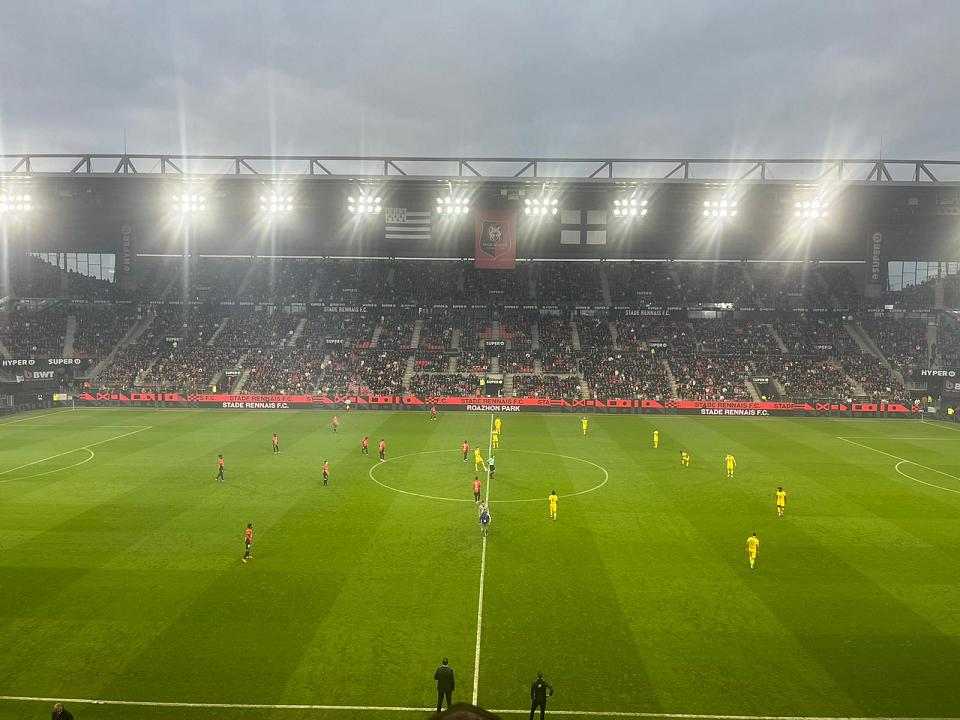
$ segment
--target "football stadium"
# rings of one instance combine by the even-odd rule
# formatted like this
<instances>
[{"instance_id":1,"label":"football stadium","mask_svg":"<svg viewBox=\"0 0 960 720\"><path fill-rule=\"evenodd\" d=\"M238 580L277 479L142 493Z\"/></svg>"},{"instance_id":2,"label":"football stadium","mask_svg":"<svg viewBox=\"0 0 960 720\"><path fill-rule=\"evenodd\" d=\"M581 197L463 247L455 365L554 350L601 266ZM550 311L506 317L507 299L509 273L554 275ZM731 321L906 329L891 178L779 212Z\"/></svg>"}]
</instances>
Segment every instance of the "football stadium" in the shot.
<instances>
[{"instance_id":1,"label":"football stadium","mask_svg":"<svg viewBox=\"0 0 960 720\"><path fill-rule=\"evenodd\" d=\"M449 671L452 698L502 717L526 716L541 672L550 714L573 718L950 718L958 710L960 442L960 190L958 162L869 160L139 156L123 155L4 155L0 205L3 269L0 284L0 589L0 718L39 717L56 701L89 718L410 718L431 716Z\"/></svg>"}]
</instances>

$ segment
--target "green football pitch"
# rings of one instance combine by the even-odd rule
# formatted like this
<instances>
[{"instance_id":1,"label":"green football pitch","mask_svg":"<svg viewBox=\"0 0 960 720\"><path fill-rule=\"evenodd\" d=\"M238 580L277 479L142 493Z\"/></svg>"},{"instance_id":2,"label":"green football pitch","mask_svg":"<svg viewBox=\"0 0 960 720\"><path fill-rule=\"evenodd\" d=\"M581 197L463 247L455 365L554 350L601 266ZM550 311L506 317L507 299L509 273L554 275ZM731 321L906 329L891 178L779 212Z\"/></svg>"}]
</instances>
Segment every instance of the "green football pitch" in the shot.
<instances>
[{"instance_id":1,"label":"green football pitch","mask_svg":"<svg viewBox=\"0 0 960 720\"><path fill-rule=\"evenodd\" d=\"M958 426L909 420L872 420L593 416L586 437L573 415L505 415L495 477L482 487L493 513L488 539L482 539L472 495L473 463L461 460L464 440L488 453L490 414L352 412L334 435L329 412L70 409L7 417L0 428L0 718L44 717L58 698L81 720L89 718L268 719L417 718L435 704L434 670L445 655L456 673L455 700L473 700L506 716L529 712L529 686L540 669L557 690L547 709L567 716L952 717L960 711L960 479ZM762 541L756 570L748 569L745 540L754 531ZM244 528L254 523L253 560L242 564ZM778 519L773 500L778 484L788 491L786 516ZM550 522L546 498L552 489L560 495L558 519ZM730 451L737 459L736 478L726 479L722 459ZM225 454L226 483L215 482L217 453ZM330 485L323 488L319 467L331 463ZM387 442L387 463L375 457L380 438ZM272 432L280 433L281 454L271 453ZM691 452L692 468L680 467L680 450ZM359 453L363 435L370 437L370 457ZM660 449L651 447L655 427L662 433Z\"/></svg>"}]
</instances>

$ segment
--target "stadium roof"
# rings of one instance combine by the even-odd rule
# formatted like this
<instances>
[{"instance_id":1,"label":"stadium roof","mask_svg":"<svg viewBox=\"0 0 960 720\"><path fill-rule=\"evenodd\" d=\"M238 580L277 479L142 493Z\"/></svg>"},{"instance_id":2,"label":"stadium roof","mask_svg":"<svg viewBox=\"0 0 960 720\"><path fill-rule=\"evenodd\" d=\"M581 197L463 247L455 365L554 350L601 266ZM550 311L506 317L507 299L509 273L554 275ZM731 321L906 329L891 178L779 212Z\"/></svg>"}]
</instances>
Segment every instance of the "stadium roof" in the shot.
<instances>
[{"instance_id":1,"label":"stadium roof","mask_svg":"<svg viewBox=\"0 0 960 720\"><path fill-rule=\"evenodd\" d=\"M0 174L16 177L27 175L90 175L304 177L354 179L372 177L469 180L476 178L507 180L605 181L710 182L829 182L893 184L960 184L960 160L920 160L833 158L621 158L508 157L439 157L316 155L263 156L252 155L104 154L0 154Z\"/></svg>"}]
</instances>

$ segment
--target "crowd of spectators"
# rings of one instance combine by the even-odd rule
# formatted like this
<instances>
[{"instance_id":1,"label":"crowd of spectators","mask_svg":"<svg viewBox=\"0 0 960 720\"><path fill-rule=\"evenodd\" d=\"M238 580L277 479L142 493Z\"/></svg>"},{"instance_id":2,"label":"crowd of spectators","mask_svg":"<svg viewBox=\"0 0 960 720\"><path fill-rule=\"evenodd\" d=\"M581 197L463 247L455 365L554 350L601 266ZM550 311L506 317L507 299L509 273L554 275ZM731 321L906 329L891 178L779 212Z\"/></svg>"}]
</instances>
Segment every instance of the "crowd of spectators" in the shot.
<instances>
[{"instance_id":1,"label":"crowd of spectators","mask_svg":"<svg viewBox=\"0 0 960 720\"><path fill-rule=\"evenodd\" d=\"M847 355L841 360L842 367L849 377L862 388L864 392L874 400L902 400L907 396L904 388L878 357L864 353Z\"/></svg>"},{"instance_id":2,"label":"crowd of spectators","mask_svg":"<svg viewBox=\"0 0 960 720\"><path fill-rule=\"evenodd\" d=\"M288 348L279 349L267 348L257 348L249 352L242 360L242 369L250 371L241 390L246 394L312 394L315 390L323 368L323 354Z\"/></svg>"},{"instance_id":3,"label":"crowd of spectators","mask_svg":"<svg viewBox=\"0 0 960 720\"><path fill-rule=\"evenodd\" d=\"M518 303L530 300L530 263L521 263L513 270L478 269L470 265L463 266L463 294L454 300L473 304L476 303L485 305Z\"/></svg>"},{"instance_id":4,"label":"crowd of spectators","mask_svg":"<svg viewBox=\"0 0 960 720\"><path fill-rule=\"evenodd\" d=\"M342 350L329 353L318 388L325 393L350 393L389 395L402 393L402 382L407 356L399 352L372 350L361 352L353 350Z\"/></svg>"},{"instance_id":5,"label":"crowd of spectators","mask_svg":"<svg viewBox=\"0 0 960 720\"><path fill-rule=\"evenodd\" d=\"M218 346L227 346L244 348L257 347L279 347L290 340L301 318L280 312L269 314L260 313L231 316L213 342Z\"/></svg>"},{"instance_id":6,"label":"crowd of spectators","mask_svg":"<svg viewBox=\"0 0 960 720\"><path fill-rule=\"evenodd\" d=\"M543 262L534 264L533 269L536 286L537 301L546 304L558 304L567 303L574 299L577 303L600 304L604 301L599 271L599 265L595 263L571 263Z\"/></svg>"},{"instance_id":7,"label":"crowd of spectators","mask_svg":"<svg viewBox=\"0 0 960 720\"><path fill-rule=\"evenodd\" d=\"M479 395L479 382L477 376L472 375L450 374L440 373L436 374L416 374L412 376L410 384L410 392L421 396L442 395L472 397Z\"/></svg>"},{"instance_id":8,"label":"crowd of spectators","mask_svg":"<svg viewBox=\"0 0 960 720\"><path fill-rule=\"evenodd\" d=\"M450 261L404 261L395 263L393 267L393 293L396 298L402 298L407 302L421 304L449 304L459 300L462 295L460 288L462 284L463 266L460 262Z\"/></svg>"},{"instance_id":9,"label":"crowd of spectators","mask_svg":"<svg viewBox=\"0 0 960 720\"><path fill-rule=\"evenodd\" d=\"M944 318L938 327L937 342L933 350L933 364L942 367L957 368L960 363L960 326L954 318Z\"/></svg>"},{"instance_id":10,"label":"crowd of spectators","mask_svg":"<svg viewBox=\"0 0 960 720\"><path fill-rule=\"evenodd\" d=\"M67 321L67 307L57 306L34 312L24 309L19 309L9 313L0 313L0 339L13 356L22 358L29 357L58 357L63 355Z\"/></svg>"},{"instance_id":11,"label":"crowd of spectators","mask_svg":"<svg viewBox=\"0 0 960 720\"><path fill-rule=\"evenodd\" d=\"M73 345L73 356L91 358L102 358L111 352L138 320L141 313L139 308L129 305L87 305L70 307L69 312L77 319Z\"/></svg>"},{"instance_id":12,"label":"crowd of spectators","mask_svg":"<svg viewBox=\"0 0 960 720\"><path fill-rule=\"evenodd\" d=\"M654 316L633 316L616 321L616 328L620 347L624 349L649 347L649 343L666 343L665 347L672 349L691 348L696 347L692 329L689 323L685 321L677 321L670 318Z\"/></svg>"},{"instance_id":13,"label":"crowd of spectators","mask_svg":"<svg viewBox=\"0 0 960 720\"><path fill-rule=\"evenodd\" d=\"M435 309L428 314L424 314L421 319L421 329L417 348L438 351L450 348L452 341L453 329L458 324L455 313L451 310Z\"/></svg>"},{"instance_id":14,"label":"crowd of spectators","mask_svg":"<svg viewBox=\"0 0 960 720\"><path fill-rule=\"evenodd\" d=\"M644 263L640 262L620 263L606 263L603 268L607 276L610 295L613 304L634 304L642 306L668 306L677 304L680 300L679 289L674 279L670 264L662 262Z\"/></svg>"},{"instance_id":15,"label":"crowd of spectators","mask_svg":"<svg viewBox=\"0 0 960 720\"><path fill-rule=\"evenodd\" d=\"M732 353L758 355L777 351L777 347L774 339L764 324L754 322L729 319L719 320L695 320L690 323L697 353Z\"/></svg>"},{"instance_id":16,"label":"crowd of spectators","mask_svg":"<svg viewBox=\"0 0 960 720\"><path fill-rule=\"evenodd\" d=\"M513 376L513 395L520 397L580 398L582 393L581 382L579 376L561 376L544 374L538 375L530 375L525 374Z\"/></svg>"},{"instance_id":17,"label":"crowd of spectators","mask_svg":"<svg viewBox=\"0 0 960 720\"><path fill-rule=\"evenodd\" d=\"M914 364L926 366L928 362L927 333L927 322L922 319L896 319L881 317L868 316L860 319L861 326L874 340L886 358L902 369Z\"/></svg>"},{"instance_id":18,"label":"crowd of spectators","mask_svg":"<svg viewBox=\"0 0 960 720\"><path fill-rule=\"evenodd\" d=\"M240 290L238 300L257 303L300 304L308 302L313 284L320 271L320 264L317 260L266 258L256 260L244 286Z\"/></svg>"},{"instance_id":19,"label":"crowd of spectators","mask_svg":"<svg viewBox=\"0 0 960 720\"><path fill-rule=\"evenodd\" d=\"M499 319L500 339L507 341L511 350L522 350L529 349L532 345L532 337L531 322L535 322L528 313L512 311L503 313Z\"/></svg>"},{"instance_id":20,"label":"crowd of spectators","mask_svg":"<svg viewBox=\"0 0 960 720\"><path fill-rule=\"evenodd\" d=\"M757 374L775 378L781 389L784 397L794 400L839 399L851 397L855 394L854 389L843 368L827 359L793 356L787 356L757 363Z\"/></svg>"},{"instance_id":21,"label":"crowd of spectators","mask_svg":"<svg viewBox=\"0 0 960 720\"><path fill-rule=\"evenodd\" d=\"M846 330L843 318L812 318L798 316L787 319L777 317L772 324L778 336L790 352L804 355L839 356L860 352L857 344Z\"/></svg>"},{"instance_id":22,"label":"crowd of spectators","mask_svg":"<svg viewBox=\"0 0 960 720\"><path fill-rule=\"evenodd\" d=\"M499 359L499 364L501 372L508 373L533 373L535 368L535 363L536 357L532 351L528 350L509 350L500 354Z\"/></svg>"},{"instance_id":23,"label":"crowd of spectators","mask_svg":"<svg viewBox=\"0 0 960 720\"><path fill-rule=\"evenodd\" d=\"M400 311L394 311L380 316L380 332L377 344L377 349L392 350L410 350L416 319L412 313Z\"/></svg>"},{"instance_id":24,"label":"crowd of spectators","mask_svg":"<svg viewBox=\"0 0 960 720\"><path fill-rule=\"evenodd\" d=\"M545 360L551 355L562 354L571 354L573 350L571 325L569 321L555 315L541 315L538 321L539 348Z\"/></svg>"},{"instance_id":25,"label":"crowd of spectators","mask_svg":"<svg viewBox=\"0 0 960 720\"><path fill-rule=\"evenodd\" d=\"M825 308L831 305L830 294L825 282L821 279L817 265L810 263L749 263L747 269L753 281L753 292L760 307L780 309L801 308Z\"/></svg>"},{"instance_id":26,"label":"crowd of spectators","mask_svg":"<svg viewBox=\"0 0 960 720\"><path fill-rule=\"evenodd\" d=\"M414 368L419 372L443 372L447 367L449 358L442 352L434 350L417 350L414 357Z\"/></svg>"},{"instance_id":27,"label":"crowd of spectators","mask_svg":"<svg viewBox=\"0 0 960 720\"><path fill-rule=\"evenodd\" d=\"M581 348L608 348L612 347L612 339L610 331L610 325L605 317L579 316L576 319L579 342Z\"/></svg>"},{"instance_id":28,"label":"crowd of spectators","mask_svg":"<svg viewBox=\"0 0 960 720\"><path fill-rule=\"evenodd\" d=\"M833 300L831 306L854 309L862 305L863 298L857 291L853 276L848 266L829 264L820 264L818 268L823 279L827 286L829 294Z\"/></svg>"},{"instance_id":29,"label":"crowd of spectators","mask_svg":"<svg viewBox=\"0 0 960 720\"><path fill-rule=\"evenodd\" d=\"M482 373L489 371L491 363L491 358L482 351L462 351L457 358L457 369L459 372Z\"/></svg>"},{"instance_id":30,"label":"crowd of spectators","mask_svg":"<svg viewBox=\"0 0 960 720\"><path fill-rule=\"evenodd\" d=\"M671 397L672 393L668 377L662 361L657 354L638 350L616 351L595 348L581 353L578 359L579 372L586 382L593 398L604 397L641 397L663 399Z\"/></svg>"},{"instance_id":31,"label":"crowd of spectators","mask_svg":"<svg viewBox=\"0 0 960 720\"><path fill-rule=\"evenodd\" d=\"M680 288L685 302L689 305L708 303L731 303L752 306L755 300L752 290L740 263L676 263L675 267L680 280Z\"/></svg>"},{"instance_id":32,"label":"crowd of spectators","mask_svg":"<svg viewBox=\"0 0 960 720\"><path fill-rule=\"evenodd\" d=\"M193 392L209 392L224 371L236 367L243 353L240 349L232 347L218 347L206 345L181 345L161 352L152 366L140 375L141 386L158 388L168 391ZM218 387L222 389L222 381Z\"/></svg>"},{"instance_id":33,"label":"crowd of spectators","mask_svg":"<svg viewBox=\"0 0 960 720\"><path fill-rule=\"evenodd\" d=\"M685 354L674 354L668 360L676 382L678 396L682 399L693 400L751 400L751 396L743 380L751 373L748 364L748 354L730 356Z\"/></svg>"}]
</instances>

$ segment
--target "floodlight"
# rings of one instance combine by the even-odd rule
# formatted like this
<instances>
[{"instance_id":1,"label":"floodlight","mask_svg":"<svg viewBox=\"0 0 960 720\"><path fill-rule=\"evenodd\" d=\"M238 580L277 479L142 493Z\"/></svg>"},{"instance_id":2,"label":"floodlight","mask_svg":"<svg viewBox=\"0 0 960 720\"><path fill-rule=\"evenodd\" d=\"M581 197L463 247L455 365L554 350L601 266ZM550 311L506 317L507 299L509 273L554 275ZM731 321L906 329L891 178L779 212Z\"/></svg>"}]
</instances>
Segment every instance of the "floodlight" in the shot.
<instances>
[{"instance_id":1,"label":"floodlight","mask_svg":"<svg viewBox=\"0 0 960 720\"><path fill-rule=\"evenodd\" d=\"M192 213L201 212L205 210L205 196L193 193L181 193L183 194L173 196L173 209L181 213L187 214Z\"/></svg>"},{"instance_id":2,"label":"floodlight","mask_svg":"<svg viewBox=\"0 0 960 720\"><path fill-rule=\"evenodd\" d=\"M613 204L613 216L628 220L637 217L642 217L646 215L648 210L648 200L638 200L635 196L621 199L614 199Z\"/></svg>"},{"instance_id":3,"label":"floodlight","mask_svg":"<svg viewBox=\"0 0 960 720\"><path fill-rule=\"evenodd\" d=\"M794 217L804 220L814 220L822 218L828 215L829 202L818 200L811 201L798 201L794 203Z\"/></svg>"},{"instance_id":4,"label":"floodlight","mask_svg":"<svg viewBox=\"0 0 960 720\"><path fill-rule=\"evenodd\" d=\"M31 211L32 207L31 198L29 194L0 193L0 215L14 215Z\"/></svg>"},{"instance_id":5,"label":"floodlight","mask_svg":"<svg viewBox=\"0 0 960 720\"><path fill-rule=\"evenodd\" d=\"M524 212L526 215L535 216L556 215L559 211L558 206L558 199L547 196L542 196L539 198L525 199L525 205Z\"/></svg>"},{"instance_id":6,"label":"floodlight","mask_svg":"<svg viewBox=\"0 0 960 720\"><path fill-rule=\"evenodd\" d=\"M260 209L262 213L271 214L287 213L293 211L293 201L294 199L292 195L285 195L274 192L269 196L260 195Z\"/></svg>"},{"instance_id":7,"label":"floodlight","mask_svg":"<svg viewBox=\"0 0 960 720\"><path fill-rule=\"evenodd\" d=\"M704 201L704 205L703 216L717 218L734 218L738 213L738 201L734 200L723 199L718 201Z\"/></svg>"},{"instance_id":8,"label":"floodlight","mask_svg":"<svg viewBox=\"0 0 960 720\"><path fill-rule=\"evenodd\" d=\"M381 203L381 197L373 193L361 193L358 197L348 196L348 208L350 212L357 216L377 214L381 212L382 208ZM290 201L293 200L291 195Z\"/></svg>"},{"instance_id":9,"label":"floodlight","mask_svg":"<svg viewBox=\"0 0 960 720\"><path fill-rule=\"evenodd\" d=\"M462 216L469 213L469 200L464 197L449 196L437 197L436 202L436 211L439 215L446 216Z\"/></svg>"}]
</instances>

